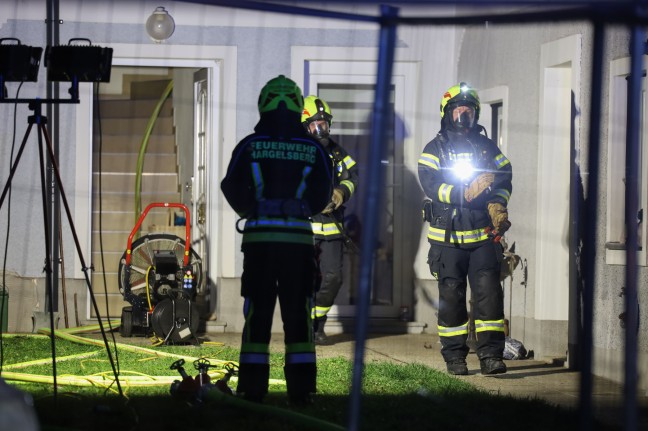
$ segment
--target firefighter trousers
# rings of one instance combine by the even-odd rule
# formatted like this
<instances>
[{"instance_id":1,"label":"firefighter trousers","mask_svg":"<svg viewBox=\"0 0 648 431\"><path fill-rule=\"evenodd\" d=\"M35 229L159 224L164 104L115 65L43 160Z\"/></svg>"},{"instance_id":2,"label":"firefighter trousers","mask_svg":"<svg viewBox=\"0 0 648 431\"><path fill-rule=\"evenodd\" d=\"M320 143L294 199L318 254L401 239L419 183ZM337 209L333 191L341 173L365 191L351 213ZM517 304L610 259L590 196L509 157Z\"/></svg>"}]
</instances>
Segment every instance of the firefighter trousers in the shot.
<instances>
[{"instance_id":1,"label":"firefighter trousers","mask_svg":"<svg viewBox=\"0 0 648 431\"><path fill-rule=\"evenodd\" d=\"M476 352L480 359L491 357L502 357L505 341L503 292L500 280L500 272L503 250L501 244L489 240L473 248L462 248L431 243L428 259L431 273L438 278L439 298L438 325L442 356L446 362L456 359L464 359L470 350L466 343L469 331L469 320L466 297L467 281L470 285L473 304L473 318L475 323L477 340Z\"/></svg>"},{"instance_id":2,"label":"firefighter trousers","mask_svg":"<svg viewBox=\"0 0 648 431\"><path fill-rule=\"evenodd\" d=\"M237 391L252 399L260 399L268 392L269 368L269 348L274 310L278 298L282 317L285 345L285 360L284 373L289 397L298 397L316 392L316 360L312 329L311 313L315 272L316 268L313 245L282 243L252 243L243 245L244 258L241 293L244 298L244 309L245 323L243 331L239 364L239 377Z\"/></svg>"},{"instance_id":3,"label":"firefighter trousers","mask_svg":"<svg viewBox=\"0 0 648 431\"><path fill-rule=\"evenodd\" d=\"M313 314L313 318L320 319L325 317L333 305L336 297L341 288L343 280L343 238L331 240L320 240L316 241L316 245L319 249L319 267L321 275L321 285L315 296L315 308Z\"/></svg>"}]
</instances>

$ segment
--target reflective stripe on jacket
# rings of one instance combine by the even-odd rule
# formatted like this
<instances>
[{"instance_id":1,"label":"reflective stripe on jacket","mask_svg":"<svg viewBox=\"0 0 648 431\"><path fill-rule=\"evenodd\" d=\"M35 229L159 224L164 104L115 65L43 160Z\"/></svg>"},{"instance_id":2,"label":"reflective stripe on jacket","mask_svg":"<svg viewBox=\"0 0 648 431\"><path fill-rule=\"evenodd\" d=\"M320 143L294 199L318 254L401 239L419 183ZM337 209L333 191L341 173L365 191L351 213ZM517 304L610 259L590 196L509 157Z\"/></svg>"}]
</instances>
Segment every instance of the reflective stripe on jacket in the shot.
<instances>
[{"instance_id":1,"label":"reflective stripe on jacket","mask_svg":"<svg viewBox=\"0 0 648 431\"><path fill-rule=\"evenodd\" d=\"M221 188L228 202L242 219L246 219L242 243L281 242L303 244L313 244L313 235L310 221L311 211L319 212L324 208L330 199L334 173L330 158L323 146L306 134L305 130L298 124L293 131L295 137L277 137L255 133L242 140L234 150L227 173L221 184Z\"/></svg>"},{"instance_id":2,"label":"reflective stripe on jacket","mask_svg":"<svg viewBox=\"0 0 648 431\"><path fill-rule=\"evenodd\" d=\"M480 126L467 136L443 130L430 142L425 147L418 161L419 182L431 203L423 212L429 224L427 239L432 243L463 245L473 247L489 239L485 229L493 226L487 209L489 203L496 202L507 206L512 190L512 170L510 162L501 152L494 142L479 133ZM484 172L494 173L494 183L480 195L468 203L463 194L471 181ZM461 179L459 168L468 165L472 170Z\"/></svg>"}]
</instances>

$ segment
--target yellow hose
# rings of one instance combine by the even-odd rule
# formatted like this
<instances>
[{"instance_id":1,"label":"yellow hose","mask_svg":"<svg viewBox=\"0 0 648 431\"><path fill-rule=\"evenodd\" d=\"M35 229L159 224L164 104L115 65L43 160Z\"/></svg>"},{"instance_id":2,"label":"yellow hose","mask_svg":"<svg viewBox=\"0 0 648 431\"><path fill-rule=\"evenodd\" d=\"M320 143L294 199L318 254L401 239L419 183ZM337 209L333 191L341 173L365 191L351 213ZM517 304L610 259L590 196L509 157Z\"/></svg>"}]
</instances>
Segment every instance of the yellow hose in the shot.
<instances>
[{"instance_id":1,"label":"yellow hose","mask_svg":"<svg viewBox=\"0 0 648 431\"><path fill-rule=\"evenodd\" d=\"M158 351L143 347L121 343L114 343L118 348L122 350L137 353L142 353L160 357L168 357L178 359L182 358L188 361L193 361L199 358L197 358L164 351ZM56 329L54 333L56 337L70 341L88 345L104 346L103 340L86 338L64 332ZM37 332L47 334L51 333L49 328L41 328ZM218 363L223 365L233 363L230 361L213 359Z\"/></svg>"},{"instance_id":2,"label":"yellow hose","mask_svg":"<svg viewBox=\"0 0 648 431\"><path fill-rule=\"evenodd\" d=\"M38 375L8 371L36 365L41 365L51 362L49 358L5 365L2 377L6 380L20 381L24 382L54 384L53 376ZM113 372L106 372L87 376L75 376L69 375L57 376L57 384L75 386L97 386L109 388L115 381ZM120 372L131 374L126 376L120 375L118 380L131 387L168 385L177 380L179 376L151 376L132 371L125 371ZM100 325L91 325L86 327L69 328L54 331L54 335L58 338L80 344L104 347L104 340L87 338L72 334L97 330ZM144 347L115 342L115 348L134 353L166 358L183 359L187 362L192 363L200 358L163 351L154 350ZM209 358L210 365L219 365L223 368L211 370L207 374L214 380L223 378L228 371L229 367L239 365L234 361ZM98 354L104 350L102 350L61 357L57 357L57 362L84 359ZM28 337L39 338L50 334L50 328L39 328L38 334L3 334L4 337ZM278 379L270 379L270 384L285 386L285 381ZM237 377L232 377L231 381L237 381Z\"/></svg>"},{"instance_id":3,"label":"yellow hose","mask_svg":"<svg viewBox=\"0 0 648 431\"><path fill-rule=\"evenodd\" d=\"M173 79L168 84L156 105L152 114L148 121L139 151L137 163L135 183L135 220L136 224L141 212L141 181L145 154L150 137L151 134L160 111L165 101L170 94L173 88Z\"/></svg>"},{"instance_id":4,"label":"yellow hose","mask_svg":"<svg viewBox=\"0 0 648 431\"><path fill-rule=\"evenodd\" d=\"M147 299L149 307L149 312L153 311L153 307L151 301L149 283L149 276L150 270L154 267L150 266L149 266L146 272L145 281L146 287L146 291Z\"/></svg>"},{"instance_id":5,"label":"yellow hose","mask_svg":"<svg viewBox=\"0 0 648 431\"><path fill-rule=\"evenodd\" d=\"M57 376L57 384L61 385L82 387L85 386L111 386L114 382L114 377L111 372L103 374L96 374L85 376L63 375ZM163 376L135 375L125 376L119 375L119 381L125 385L132 387L145 387L169 385L180 378L180 376ZM37 375L26 373L22 373L7 371L3 373L3 379L7 381L19 381L33 383L54 384L53 376L45 375ZM225 374L225 372L208 372L209 376L213 379L221 379Z\"/></svg>"},{"instance_id":6,"label":"yellow hose","mask_svg":"<svg viewBox=\"0 0 648 431\"><path fill-rule=\"evenodd\" d=\"M206 394L207 399L219 402L224 402L237 407L272 415L288 420L306 429L310 429L326 431L343 431L345 427L293 411L256 403L252 403L222 392L218 388L214 388ZM114 373L106 371L85 376L71 375L59 375L56 380L57 384L62 386L85 387L96 387L111 391L115 381ZM122 370L118 379L126 388L163 386L167 386L179 380L179 376L152 376L133 371ZM50 361L50 359L44 359L15 364L5 365L2 377L7 381L27 383L54 384L54 376L23 373L8 370L28 367L34 365L40 365ZM91 330L96 330L95 326L90 327L70 328L64 330L55 330L54 335L59 338L82 344L103 346L103 341L81 337L71 333ZM116 348L135 353L146 354L158 357L181 358L188 362L195 362L197 358L120 343L116 343ZM212 381L224 378L233 364L238 366L237 362L214 359L210 359L210 363L219 363L224 369L207 371ZM90 352L57 358L60 361L87 358L98 354L100 351ZM50 333L49 328L41 328L38 334L4 334L10 336L27 336L38 338ZM285 386L285 380L275 379L270 379L268 384ZM230 382L234 383L238 381L237 376L231 376Z\"/></svg>"},{"instance_id":7,"label":"yellow hose","mask_svg":"<svg viewBox=\"0 0 648 431\"><path fill-rule=\"evenodd\" d=\"M42 359L13 364L5 365L3 366L3 370L17 369L32 366L44 365L51 364L52 361L51 358ZM94 356L104 351L105 350L98 350L96 351L73 355L65 356L56 356L57 363L66 361L71 360L84 359L89 357Z\"/></svg>"}]
</instances>

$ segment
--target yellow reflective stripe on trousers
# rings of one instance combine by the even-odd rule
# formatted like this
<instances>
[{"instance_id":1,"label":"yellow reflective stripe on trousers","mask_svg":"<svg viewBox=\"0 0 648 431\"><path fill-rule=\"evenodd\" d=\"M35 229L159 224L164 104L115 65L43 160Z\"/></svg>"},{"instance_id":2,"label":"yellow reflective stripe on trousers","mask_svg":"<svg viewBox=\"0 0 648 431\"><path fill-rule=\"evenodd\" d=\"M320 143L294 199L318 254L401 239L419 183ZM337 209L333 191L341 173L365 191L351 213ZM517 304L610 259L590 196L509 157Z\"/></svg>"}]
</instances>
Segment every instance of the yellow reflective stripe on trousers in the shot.
<instances>
[{"instance_id":1,"label":"yellow reflective stripe on trousers","mask_svg":"<svg viewBox=\"0 0 648 431\"><path fill-rule=\"evenodd\" d=\"M313 319L318 318L325 317L332 307L327 307L315 306L312 310L312 317Z\"/></svg>"},{"instance_id":2,"label":"yellow reflective stripe on trousers","mask_svg":"<svg viewBox=\"0 0 648 431\"><path fill-rule=\"evenodd\" d=\"M452 231L450 234L450 242L460 244L473 243L483 241L488 239L488 235L484 229L475 229L477 230L465 231ZM430 227L429 228L427 237L431 240L441 242L445 242L445 237L446 233L445 229Z\"/></svg>"},{"instance_id":3,"label":"yellow reflective stripe on trousers","mask_svg":"<svg viewBox=\"0 0 648 431\"><path fill-rule=\"evenodd\" d=\"M454 327L445 327L438 324L438 333L440 337L448 337L468 334L468 322L464 323L466 324L460 326Z\"/></svg>"},{"instance_id":4,"label":"yellow reflective stripe on trousers","mask_svg":"<svg viewBox=\"0 0 648 431\"><path fill-rule=\"evenodd\" d=\"M478 332L493 331L500 332L504 332L504 318L499 320L488 321L480 320L475 320L475 331Z\"/></svg>"}]
</instances>

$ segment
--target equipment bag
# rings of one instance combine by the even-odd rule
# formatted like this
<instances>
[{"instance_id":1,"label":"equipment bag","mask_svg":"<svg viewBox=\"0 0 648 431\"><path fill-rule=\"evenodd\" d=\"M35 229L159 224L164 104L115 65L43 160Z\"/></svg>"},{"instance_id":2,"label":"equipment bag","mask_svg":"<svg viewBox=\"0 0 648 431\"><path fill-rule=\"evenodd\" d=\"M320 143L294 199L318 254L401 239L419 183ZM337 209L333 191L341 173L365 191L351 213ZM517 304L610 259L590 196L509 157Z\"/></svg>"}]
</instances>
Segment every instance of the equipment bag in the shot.
<instances>
[{"instance_id":1,"label":"equipment bag","mask_svg":"<svg viewBox=\"0 0 648 431\"><path fill-rule=\"evenodd\" d=\"M505 346L503 354L504 359L508 360L512 360L525 359L528 353L526 349L523 344L519 341L507 336L505 339Z\"/></svg>"}]
</instances>

